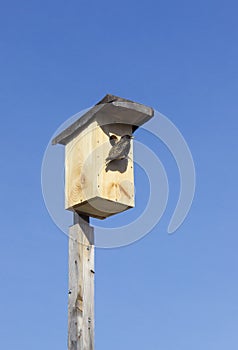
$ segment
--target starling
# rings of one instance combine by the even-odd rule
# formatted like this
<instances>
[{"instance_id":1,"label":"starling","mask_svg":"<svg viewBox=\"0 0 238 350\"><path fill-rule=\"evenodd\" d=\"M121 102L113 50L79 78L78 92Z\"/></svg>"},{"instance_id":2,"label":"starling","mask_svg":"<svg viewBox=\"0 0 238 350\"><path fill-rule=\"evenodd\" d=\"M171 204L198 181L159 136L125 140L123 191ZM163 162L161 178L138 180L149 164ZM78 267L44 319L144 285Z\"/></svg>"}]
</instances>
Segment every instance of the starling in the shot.
<instances>
[{"instance_id":1,"label":"starling","mask_svg":"<svg viewBox=\"0 0 238 350\"><path fill-rule=\"evenodd\" d=\"M130 141L132 138L133 137L129 135L125 135L121 137L120 141L119 141L113 145L106 159L106 164L108 164L112 161L117 160L121 160L127 158L130 150Z\"/></svg>"}]
</instances>

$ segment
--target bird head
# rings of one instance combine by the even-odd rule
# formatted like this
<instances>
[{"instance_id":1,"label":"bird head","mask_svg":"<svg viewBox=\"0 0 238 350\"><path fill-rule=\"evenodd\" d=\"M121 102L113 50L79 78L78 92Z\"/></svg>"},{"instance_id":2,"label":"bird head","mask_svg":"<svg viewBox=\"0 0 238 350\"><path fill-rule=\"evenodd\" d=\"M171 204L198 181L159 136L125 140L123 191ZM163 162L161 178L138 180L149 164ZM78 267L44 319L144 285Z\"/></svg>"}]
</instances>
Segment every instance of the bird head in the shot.
<instances>
[{"instance_id":1,"label":"bird head","mask_svg":"<svg viewBox=\"0 0 238 350\"><path fill-rule=\"evenodd\" d=\"M125 139L130 139L128 140L135 138L131 135L128 134L124 135L120 138Z\"/></svg>"}]
</instances>

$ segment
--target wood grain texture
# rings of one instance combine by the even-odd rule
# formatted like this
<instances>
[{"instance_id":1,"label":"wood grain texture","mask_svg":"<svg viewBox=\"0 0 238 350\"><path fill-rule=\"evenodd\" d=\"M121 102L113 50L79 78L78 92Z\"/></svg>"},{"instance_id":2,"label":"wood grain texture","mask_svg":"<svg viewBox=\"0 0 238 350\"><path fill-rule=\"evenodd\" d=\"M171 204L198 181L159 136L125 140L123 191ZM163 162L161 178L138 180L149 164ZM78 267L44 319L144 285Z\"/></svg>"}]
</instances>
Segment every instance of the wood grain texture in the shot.
<instances>
[{"instance_id":1,"label":"wood grain texture","mask_svg":"<svg viewBox=\"0 0 238 350\"><path fill-rule=\"evenodd\" d=\"M93 229L89 224L89 223L78 216L77 222L69 230L69 289L68 312L68 350L94 350L94 234Z\"/></svg>"},{"instance_id":2,"label":"wood grain texture","mask_svg":"<svg viewBox=\"0 0 238 350\"><path fill-rule=\"evenodd\" d=\"M133 157L133 143L132 140L128 159L113 162L106 166L106 159L112 146L112 142L109 136L113 135L119 139L124 135L128 134L132 135L132 126L128 124L108 124L104 115L99 115L97 119L81 131L79 135L74 138L66 145L65 166L65 208L71 210L75 210L86 215L99 218L104 218L125 210L134 206L134 180Z\"/></svg>"}]
</instances>

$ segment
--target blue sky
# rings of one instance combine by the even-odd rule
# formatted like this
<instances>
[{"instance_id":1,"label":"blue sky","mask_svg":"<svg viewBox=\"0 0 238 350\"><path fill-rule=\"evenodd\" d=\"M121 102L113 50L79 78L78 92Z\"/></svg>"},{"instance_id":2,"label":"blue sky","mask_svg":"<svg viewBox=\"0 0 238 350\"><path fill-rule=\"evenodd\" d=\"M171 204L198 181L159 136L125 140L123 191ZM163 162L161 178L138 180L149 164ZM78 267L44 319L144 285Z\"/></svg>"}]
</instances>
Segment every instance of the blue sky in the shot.
<instances>
[{"instance_id":1,"label":"blue sky","mask_svg":"<svg viewBox=\"0 0 238 350\"><path fill-rule=\"evenodd\" d=\"M179 350L235 349L238 342L237 210L238 204L237 178L238 174L237 159L237 94L238 82L237 13L238 7L235 1L122 1L115 3L104 0L100 2L74 1L2 1L0 17L0 78L1 152L1 223L0 272L1 276L0 347L10 349L67 349L67 238L53 223L44 205L40 184L41 163L47 143L58 126L73 114L94 104L108 92L152 106L172 120L183 134L192 152L196 168L197 184L195 199L187 219L174 235L167 235L166 230L178 196L178 173L172 157L164 145L155 145L149 137L143 137L146 142L156 149L167 172L171 189L167 210L159 223L149 235L132 245L117 249L98 249L96 253L96 349ZM136 186L140 200L137 209L139 214L144 203L141 186L147 188L148 182L138 169Z\"/></svg>"}]
</instances>

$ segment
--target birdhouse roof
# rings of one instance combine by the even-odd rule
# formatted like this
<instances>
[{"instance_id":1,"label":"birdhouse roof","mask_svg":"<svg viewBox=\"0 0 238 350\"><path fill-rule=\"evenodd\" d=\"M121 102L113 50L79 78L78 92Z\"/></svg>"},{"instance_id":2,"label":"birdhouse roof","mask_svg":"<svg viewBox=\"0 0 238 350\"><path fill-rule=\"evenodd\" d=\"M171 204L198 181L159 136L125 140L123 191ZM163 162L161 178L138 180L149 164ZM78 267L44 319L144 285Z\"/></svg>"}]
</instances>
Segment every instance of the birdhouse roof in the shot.
<instances>
[{"instance_id":1,"label":"birdhouse roof","mask_svg":"<svg viewBox=\"0 0 238 350\"><path fill-rule=\"evenodd\" d=\"M82 128L89 124L93 121L96 120L99 115L105 117L105 122L111 124L116 123L125 124L129 124L133 126L133 131L153 117L154 113L153 108L122 98L109 94L107 94L104 98L72 124L55 137L52 141L53 146L54 145L59 143L65 145L75 136L79 133Z\"/></svg>"}]
</instances>

